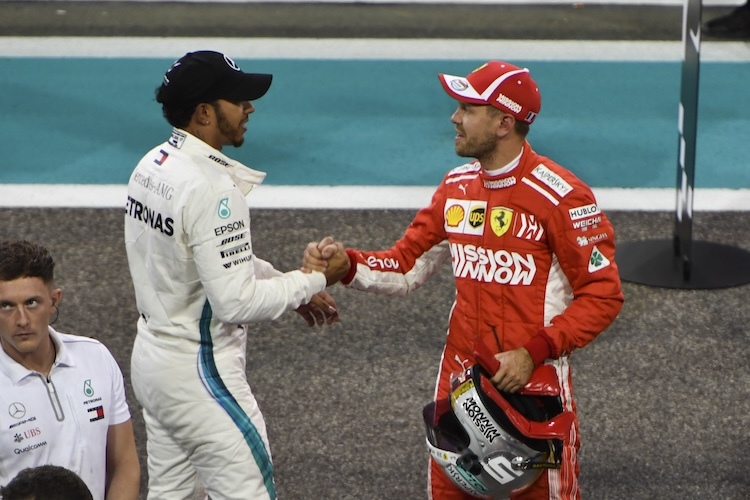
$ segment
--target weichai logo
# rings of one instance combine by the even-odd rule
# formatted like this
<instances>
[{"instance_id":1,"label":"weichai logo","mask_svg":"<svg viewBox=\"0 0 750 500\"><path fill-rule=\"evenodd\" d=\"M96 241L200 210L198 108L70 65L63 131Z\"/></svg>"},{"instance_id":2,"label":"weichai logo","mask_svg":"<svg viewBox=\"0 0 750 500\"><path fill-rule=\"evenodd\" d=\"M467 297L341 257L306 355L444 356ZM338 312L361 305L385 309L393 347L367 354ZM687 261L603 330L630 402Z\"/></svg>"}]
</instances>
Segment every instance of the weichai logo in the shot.
<instances>
[{"instance_id":1,"label":"weichai logo","mask_svg":"<svg viewBox=\"0 0 750 500\"><path fill-rule=\"evenodd\" d=\"M466 245L452 242L450 246L453 270L455 278L467 278L482 282L494 282L502 284L519 285L531 285L536 272L536 266L532 254L521 254L504 250L493 250L473 245Z\"/></svg>"}]
</instances>

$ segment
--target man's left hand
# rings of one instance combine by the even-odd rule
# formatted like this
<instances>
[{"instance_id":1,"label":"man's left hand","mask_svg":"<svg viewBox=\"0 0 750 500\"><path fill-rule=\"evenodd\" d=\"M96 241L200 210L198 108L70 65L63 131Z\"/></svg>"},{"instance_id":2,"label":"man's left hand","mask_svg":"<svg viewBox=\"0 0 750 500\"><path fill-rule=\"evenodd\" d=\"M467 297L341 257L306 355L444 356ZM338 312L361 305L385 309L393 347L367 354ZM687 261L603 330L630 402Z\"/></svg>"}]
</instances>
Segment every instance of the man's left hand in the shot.
<instances>
[{"instance_id":1,"label":"man's left hand","mask_svg":"<svg viewBox=\"0 0 750 500\"><path fill-rule=\"evenodd\" d=\"M534 368L534 363L526 348L521 347L510 351L495 354L495 358L500 362L500 366L498 370L491 379L492 382L499 390L512 393L522 389L528 383Z\"/></svg>"},{"instance_id":2,"label":"man's left hand","mask_svg":"<svg viewBox=\"0 0 750 500\"><path fill-rule=\"evenodd\" d=\"M321 326L326 323L330 325L339 321L339 317L337 307L333 298L325 291L317 293L308 304L301 305L295 311L302 316L310 327L317 325Z\"/></svg>"}]
</instances>

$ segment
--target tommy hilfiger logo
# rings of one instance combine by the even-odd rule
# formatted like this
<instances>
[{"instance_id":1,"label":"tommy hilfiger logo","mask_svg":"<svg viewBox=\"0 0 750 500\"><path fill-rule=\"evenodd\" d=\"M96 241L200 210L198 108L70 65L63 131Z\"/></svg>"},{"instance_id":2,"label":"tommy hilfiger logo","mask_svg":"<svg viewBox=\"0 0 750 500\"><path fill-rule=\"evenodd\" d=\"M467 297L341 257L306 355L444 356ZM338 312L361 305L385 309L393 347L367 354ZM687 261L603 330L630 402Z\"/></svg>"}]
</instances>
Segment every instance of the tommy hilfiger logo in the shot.
<instances>
[{"instance_id":1,"label":"tommy hilfiger logo","mask_svg":"<svg viewBox=\"0 0 750 500\"><path fill-rule=\"evenodd\" d=\"M100 420L104 418L104 413L103 406L96 406L98 407L93 407L88 409L89 414L90 413L95 413L95 415L90 418L90 422L92 422Z\"/></svg>"}]
</instances>

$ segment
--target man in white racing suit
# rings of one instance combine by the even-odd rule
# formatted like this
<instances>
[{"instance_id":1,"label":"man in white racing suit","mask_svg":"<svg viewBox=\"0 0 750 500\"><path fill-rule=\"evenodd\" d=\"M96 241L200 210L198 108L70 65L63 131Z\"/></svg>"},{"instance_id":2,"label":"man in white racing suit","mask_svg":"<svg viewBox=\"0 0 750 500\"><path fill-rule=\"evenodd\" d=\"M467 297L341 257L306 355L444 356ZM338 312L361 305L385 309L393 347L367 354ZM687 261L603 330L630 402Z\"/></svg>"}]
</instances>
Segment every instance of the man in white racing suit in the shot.
<instances>
[{"instance_id":1,"label":"man in white racing suit","mask_svg":"<svg viewBox=\"0 0 750 500\"><path fill-rule=\"evenodd\" d=\"M143 409L148 442L149 499L191 499L205 491L212 499L274 499L276 495L271 457L264 419L246 379L245 354L248 323L275 319L287 310L297 310L311 326L338 320L334 301L324 291L327 279L323 273L298 270L283 273L253 254L248 206L244 197L266 177L221 153L222 146L241 146L250 113L255 109L251 101L262 97L270 87L272 75L244 73L229 57L214 51L189 52L170 67L155 95L167 120L174 128L168 141L149 151L135 168L129 180L125 219L125 243L140 316L131 360L133 389Z\"/></svg>"}]
</instances>

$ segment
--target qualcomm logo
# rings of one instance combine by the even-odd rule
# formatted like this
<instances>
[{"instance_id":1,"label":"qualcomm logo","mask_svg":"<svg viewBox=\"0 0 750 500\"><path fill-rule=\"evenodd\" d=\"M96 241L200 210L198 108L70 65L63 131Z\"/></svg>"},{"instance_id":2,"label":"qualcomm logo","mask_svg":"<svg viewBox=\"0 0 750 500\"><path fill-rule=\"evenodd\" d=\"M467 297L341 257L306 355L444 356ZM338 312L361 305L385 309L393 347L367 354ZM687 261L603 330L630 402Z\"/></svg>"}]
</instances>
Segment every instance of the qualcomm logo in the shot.
<instances>
[{"instance_id":1,"label":"qualcomm logo","mask_svg":"<svg viewBox=\"0 0 750 500\"><path fill-rule=\"evenodd\" d=\"M467 278L482 282L494 282L502 284L519 285L531 285L536 272L536 267L532 253L524 255L515 252L500 250L495 251L472 245L466 245L452 242L450 246L454 274L455 278Z\"/></svg>"}]
</instances>

